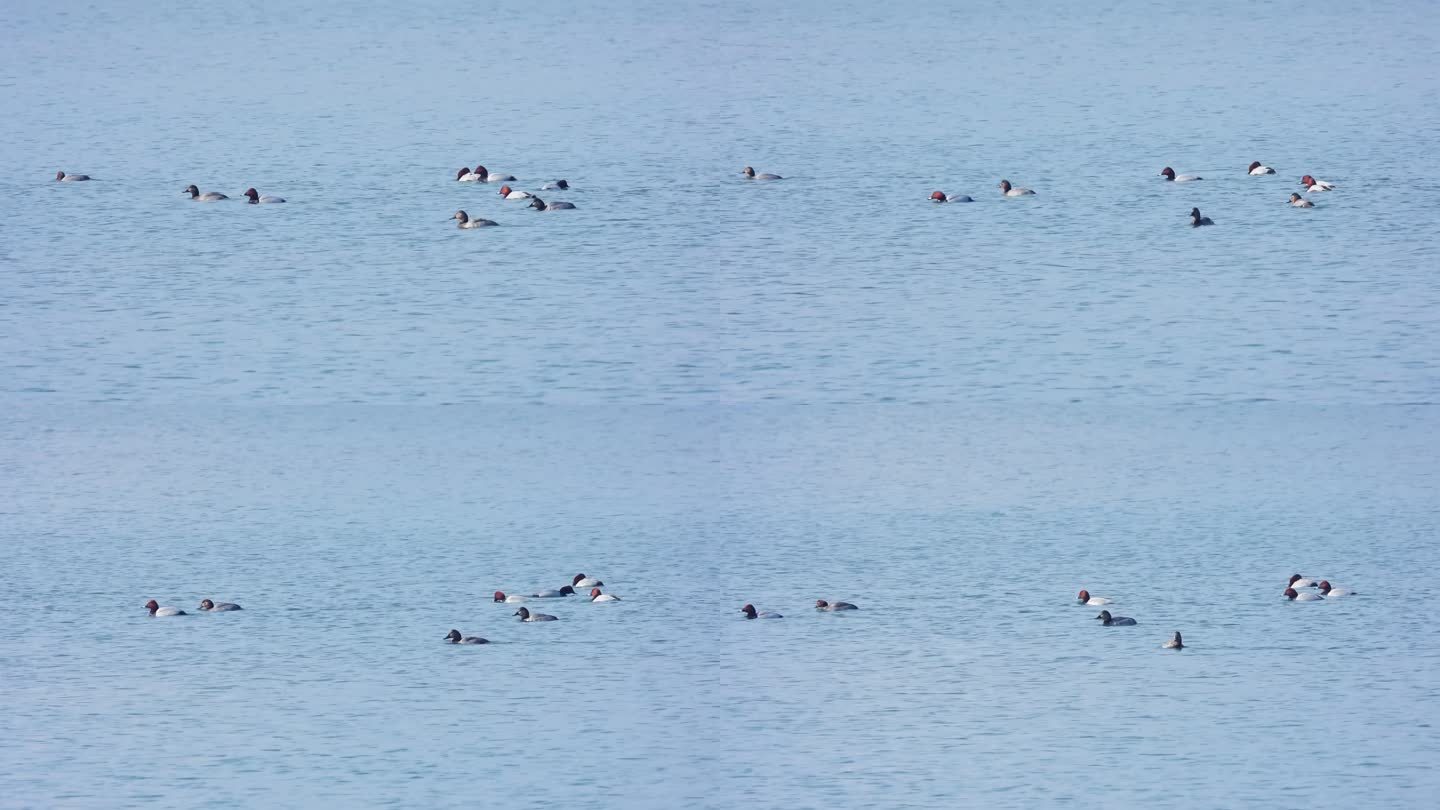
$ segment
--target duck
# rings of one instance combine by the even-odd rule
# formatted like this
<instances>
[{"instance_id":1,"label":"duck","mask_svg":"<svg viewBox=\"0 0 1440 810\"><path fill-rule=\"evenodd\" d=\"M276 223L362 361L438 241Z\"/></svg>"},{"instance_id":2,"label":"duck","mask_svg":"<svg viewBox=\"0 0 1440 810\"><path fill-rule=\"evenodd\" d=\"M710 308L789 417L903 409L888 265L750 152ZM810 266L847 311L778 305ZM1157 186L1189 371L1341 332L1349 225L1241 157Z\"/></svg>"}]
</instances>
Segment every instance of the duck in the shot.
<instances>
[{"instance_id":1,"label":"duck","mask_svg":"<svg viewBox=\"0 0 1440 810\"><path fill-rule=\"evenodd\" d=\"M467 167L463 167L457 172L456 179L459 182L479 182L482 180L481 175L474 173Z\"/></svg>"},{"instance_id":2,"label":"duck","mask_svg":"<svg viewBox=\"0 0 1440 810\"><path fill-rule=\"evenodd\" d=\"M459 220L458 229L473 229L483 227L499 225L495 222L484 218L471 219L464 210L459 210L450 219Z\"/></svg>"},{"instance_id":3,"label":"duck","mask_svg":"<svg viewBox=\"0 0 1440 810\"><path fill-rule=\"evenodd\" d=\"M541 622L556 621L557 617L553 615L540 613L531 613L526 607L520 607L514 615L519 616L521 622Z\"/></svg>"},{"instance_id":4,"label":"duck","mask_svg":"<svg viewBox=\"0 0 1440 810\"><path fill-rule=\"evenodd\" d=\"M214 612L224 612L237 611L242 609L240 605L228 602L216 603L206 597L199 604L199 609L203 611Z\"/></svg>"},{"instance_id":5,"label":"duck","mask_svg":"<svg viewBox=\"0 0 1440 810\"><path fill-rule=\"evenodd\" d=\"M493 602L500 603L520 603L525 601L524 597L517 595L511 595L507 596L503 591L495 591L493 595Z\"/></svg>"},{"instance_id":6,"label":"duck","mask_svg":"<svg viewBox=\"0 0 1440 810\"><path fill-rule=\"evenodd\" d=\"M1291 601L1308 602L1321 601L1325 598L1318 594L1310 592L1300 593L1296 591L1293 587L1287 587L1284 592L1284 597Z\"/></svg>"},{"instance_id":7,"label":"duck","mask_svg":"<svg viewBox=\"0 0 1440 810\"><path fill-rule=\"evenodd\" d=\"M772 611L759 612L750 604L746 604L741 610L747 619L779 619L784 617L780 614Z\"/></svg>"},{"instance_id":8,"label":"duck","mask_svg":"<svg viewBox=\"0 0 1440 810\"><path fill-rule=\"evenodd\" d=\"M503 185L498 193L503 198L509 200L528 199L533 197L534 195L528 192L517 190L512 190L509 185Z\"/></svg>"},{"instance_id":9,"label":"duck","mask_svg":"<svg viewBox=\"0 0 1440 810\"><path fill-rule=\"evenodd\" d=\"M281 197L268 195L260 196L254 187L245 190L244 195L247 199L249 204L267 204L286 203L285 199Z\"/></svg>"},{"instance_id":10,"label":"duck","mask_svg":"<svg viewBox=\"0 0 1440 810\"><path fill-rule=\"evenodd\" d=\"M757 174L755 170L750 166L745 166L742 173L747 179L769 181L784 179L781 176L770 173L761 173Z\"/></svg>"},{"instance_id":11,"label":"duck","mask_svg":"<svg viewBox=\"0 0 1440 810\"><path fill-rule=\"evenodd\" d=\"M558 201L547 203L538 197L534 197L529 207L542 211L568 210L577 208L574 204L563 201Z\"/></svg>"},{"instance_id":12,"label":"duck","mask_svg":"<svg viewBox=\"0 0 1440 810\"><path fill-rule=\"evenodd\" d=\"M570 185L567 180L563 179L553 180L542 185L541 190L570 190Z\"/></svg>"},{"instance_id":13,"label":"duck","mask_svg":"<svg viewBox=\"0 0 1440 810\"><path fill-rule=\"evenodd\" d=\"M1101 606L1113 604L1113 600L1107 597L1093 596L1086 590L1082 589L1077 596L1078 604L1092 606Z\"/></svg>"},{"instance_id":14,"label":"duck","mask_svg":"<svg viewBox=\"0 0 1440 810\"><path fill-rule=\"evenodd\" d=\"M1201 176L1189 174L1176 175L1173 169L1169 167L1165 167L1159 175L1165 177L1167 181L1179 182L1190 182L1204 180Z\"/></svg>"},{"instance_id":15,"label":"duck","mask_svg":"<svg viewBox=\"0 0 1440 810\"><path fill-rule=\"evenodd\" d=\"M1258 161L1253 161L1247 168L1248 174L1254 176L1275 174L1275 169L1263 165Z\"/></svg>"},{"instance_id":16,"label":"duck","mask_svg":"<svg viewBox=\"0 0 1440 810\"><path fill-rule=\"evenodd\" d=\"M1291 193L1289 200L1289 206L1300 208L1314 208L1315 206L1313 202L1303 198L1297 193Z\"/></svg>"},{"instance_id":17,"label":"duck","mask_svg":"<svg viewBox=\"0 0 1440 810\"><path fill-rule=\"evenodd\" d=\"M1030 195L1035 195L1034 191L1028 188L1020 187L1013 187L1008 180L1002 179L998 186L1002 192L1003 196L1010 197L1014 197Z\"/></svg>"},{"instance_id":18,"label":"duck","mask_svg":"<svg viewBox=\"0 0 1440 810\"><path fill-rule=\"evenodd\" d=\"M930 195L930 199L937 203L956 202L973 202L973 199L967 195L949 195L941 191L936 190Z\"/></svg>"},{"instance_id":19,"label":"duck","mask_svg":"<svg viewBox=\"0 0 1440 810\"><path fill-rule=\"evenodd\" d=\"M478 177L478 181L486 183L507 182L514 182L518 179L512 175L505 174L491 173L482 165L477 165L473 171Z\"/></svg>"},{"instance_id":20,"label":"duck","mask_svg":"<svg viewBox=\"0 0 1440 810\"><path fill-rule=\"evenodd\" d=\"M1319 584L1319 594L1325 598L1337 598L1356 594L1355 591L1345 588L1338 588L1332 587L1328 580L1322 580Z\"/></svg>"},{"instance_id":21,"label":"duck","mask_svg":"<svg viewBox=\"0 0 1440 810\"><path fill-rule=\"evenodd\" d=\"M72 182L87 181L92 180L90 176L82 174L67 174L62 171L57 171L55 179L60 182Z\"/></svg>"},{"instance_id":22,"label":"duck","mask_svg":"<svg viewBox=\"0 0 1440 810\"><path fill-rule=\"evenodd\" d=\"M1184 648L1181 634L1179 631L1175 631L1172 639L1167 641L1162 644L1162 648L1167 649L1174 649L1179 650Z\"/></svg>"},{"instance_id":23,"label":"duck","mask_svg":"<svg viewBox=\"0 0 1440 810\"><path fill-rule=\"evenodd\" d=\"M1305 186L1309 192L1318 192L1335 190L1336 186L1334 183L1315 179L1312 175L1306 174L1300 179L1300 185Z\"/></svg>"},{"instance_id":24,"label":"duck","mask_svg":"<svg viewBox=\"0 0 1440 810\"><path fill-rule=\"evenodd\" d=\"M558 598L576 595L575 589L569 585L565 585L558 589L549 589L543 590L527 595L529 598Z\"/></svg>"},{"instance_id":25,"label":"duck","mask_svg":"<svg viewBox=\"0 0 1440 810\"><path fill-rule=\"evenodd\" d=\"M152 617L182 616L188 614L184 611L176 607L170 606L160 606L153 598L147 602L145 606Z\"/></svg>"},{"instance_id":26,"label":"duck","mask_svg":"<svg viewBox=\"0 0 1440 810\"><path fill-rule=\"evenodd\" d=\"M1130 626L1138 624L1133 618L1120 616L1112 616L1108 610L1103 610L1095 618L1102 621L1102 626Z\"/></svg>"},{"instance_id":27,"label":"duck","mask_svg":"<svg viewBox=\"0 0 1440 810\"><path fill-rule=\"evenodd\" d=\"M190 195L192 200L209 202L210 201L229 200L228 196L218 192L208 192L201 194L196 186L192 184L187 187L182 193L186 193Z\"/></svg>"},{"instance_id":28,"label":"duck","mask_svg":"<svg viewBox=\"0 0 1440 810\"><path fill-rule=\"evenodd\" d=\"M462 636L458 629L453 629L443 638L451 644L474 645L486 644L490 643L487 639L476 636Z\"/></svg>"},{"instance_id":29,"label":"duck","mask_svg":"<svg viewBox=\"0 0 1440 810\"><path fill-rule=\"evenodd\" d=\"M599 587L591 588L589 601L594 602L607 602L622 601L621 598L612 594L604 594Z\"/></svg>"},{"instance_id":30,"label":"duck","mask_svg":"<svg viewBox=\"0 0 1440 810\"><path fill-rule=\"evenodd\" d=\"M1192 227L1209 226L1215 224L1211 218L1202 216L1198 208L1192 208L1190 215L1192 222Z\"/></svg>"},{"instance_id":31,"label":"duck","mask_svg":"<svg viewBox=\"0 0 1440 810\"><path fill-rule=\"evenodd\" d=\"M816 600L815 607L817 611L828 612L833 612L855 610L859 610L858 606L851 603L841 601L831 602L824 600Z\"/></svg>"},{"instance_id":32,"label":"duck","mask_svg":"<svg viewBox=\"0 0 1440 810\"><path fill-rule=\"evenodd\" d=\"M1319 580L1303 577L1298 574L1293 574L1287 583L1287 587L1296 588L1305 588L1314 587L1319 584Z\"/></svg>"},{"instance_id":33,"label":"duck","mask_svg":"<svg viewBox=\"0 0 1440 810\"><path fill-rule=\"evenodd\" d=\"M604 583L597 578L589 577L582 573L578 573L572 579L572 586L578 588L584 588L603 587Z\"/></svg>"}]
</instances>

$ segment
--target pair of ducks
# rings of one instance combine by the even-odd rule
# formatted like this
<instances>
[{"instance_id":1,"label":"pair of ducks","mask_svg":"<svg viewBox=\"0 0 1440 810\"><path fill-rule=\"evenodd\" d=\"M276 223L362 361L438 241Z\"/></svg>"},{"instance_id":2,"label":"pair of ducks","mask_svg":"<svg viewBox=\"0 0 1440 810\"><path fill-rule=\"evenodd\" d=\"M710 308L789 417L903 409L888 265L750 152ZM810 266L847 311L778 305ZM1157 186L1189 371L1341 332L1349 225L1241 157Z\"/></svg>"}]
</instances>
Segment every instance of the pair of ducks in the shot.
<instances>
[{"instance_id":1,"label":"pair of ducks","mask_svg":"<svg viewBox=\"0 0 1440 810\"><path fill-rule=\"evenodd\" d=\"M841 601L831 602L824 600L816 600L815 609L821 612L836 612L858 610L858 606L851 603ZM758 612L752 604L746 604L741 608L741 612L745 615L746 619L776 619L783 618L783 615L773 611Z\"/></svg>"},{"instance_id":2,"label":"pair of ducks","mask_svg":"<svg viewBox=\"0 0 1440 810\"><path fill-rule=\"evenodd\" d=\"M181 616L188 615L185 611L177 607L169 606L160 606L156 600L152 599L147 602L145 606L151 617ZM216 603L207 598L202 600L199 605L200 610L208 612L223 612L235 611L243 609L238 604L225 602Z\"/></svg>"},{"instance_id":3,"label":"pair of ducks","mask_svg":"<svg viewBox=\"0 0 1440 810\"><path fill-rule=\"evenodd\" d=\"M230 199L226 194L212 191L202 194L193 183L181 192L189 195L193 201L211 202ZM250 204L265 204L286 203L285 199L281 197L268 195L263 196L259 195L256 189L252 187L243 192Z\"/></svg>"},{"instance_id":4,"label":"pair of ducks","mask_svg":"<svg viewBox=\"0 0 1440 810\"><path fill-rule=\"evenodd\" d=\"M1034 196L1035 192L1029 188L1015 187L1006 179L1002 179L998 186L1004 197ZM929 199L937 203L973 202L973 198L967 195L959 194L949 194L936 190L930 195Z\"/></svg>"},{"instance_id":5,"label":"pair of ducks","mask_svg":"<svg viewBox=\"0 0 1440 810\"><path fill-rule=\"evenodd\" d=\"M471 229L494 226L500 224L494 221L482 218L471 218L465 210L458 210L450 219L459 221L457 227L461 229ZM533 200L528 207L543 211L572 210L576 208L574 204L562 201L548 203L536 196L524 193Z\"/></svg>"},{"instance_id":6,"label":"pair of ducks","mask_svg":"<svg viewBox=\"0 0 1440 810\"><path fill-rule=\"evenodd\" d=\"M1103 626L1134 626L1138 623L1132 618L1112 615L1108 609L1102 611L1094 618L1101 621ZM1077 596L1078 604L1092 606L1099 606L1112 604L1113 600L1105 597L1093 596L1086 590L1082 589ZM1184 649L1182 638L1180 631L1175 631L1171 640L1162 644L1163 649Z\"/></svg>"}]
</instances>

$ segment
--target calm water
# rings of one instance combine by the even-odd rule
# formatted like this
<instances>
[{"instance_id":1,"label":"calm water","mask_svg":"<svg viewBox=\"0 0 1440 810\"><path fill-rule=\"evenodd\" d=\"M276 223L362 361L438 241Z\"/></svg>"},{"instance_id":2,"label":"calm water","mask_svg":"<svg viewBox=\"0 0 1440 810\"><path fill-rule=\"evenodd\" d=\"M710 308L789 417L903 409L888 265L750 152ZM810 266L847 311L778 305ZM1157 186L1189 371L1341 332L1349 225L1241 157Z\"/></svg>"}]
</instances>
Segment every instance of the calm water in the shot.
<instances>
[{"instance_id":1,"label":"calm water","mask_svg":"<svg viewBox=\"0 0 1440 810\"><path fill-rule=\"evenodd\" d=\"M1440 6L1394 2L1357 14L1343 3L1160 5L755 3L368 7L274 3L170 9L20 0L0 12L0 609L0 806L494 806L571 802L603 807L976 807L1320 804L1416 806L1440 790L1440 647L1426 614L1437 588L1440 425L1440 234L1431 165L1440 128ZM580 570L603 578L622 604L544 603L562 622L521 626L489 593L560 586ZM477 162L520 176L522 189L565 176L579 211L541 215L452 176ZM1278 591L1297 570L1361 590L1350 602L1286 604ZM1113 598L1138 627L1105 629L1070 601L1081 586ZM148 620L145 599L191 608L204 596L243 603L239 614ZM251 184L287 205L191 204L179 192L190 183L236 197ZM1304 212L1283 205L1304 172L1341 185ZM459 207L503 227L463 233L446 220ZM440 643L451 626L496 642L469 649ZM815 615L814 598L858 601L855 615ZM1000 177L1039 190L1032 200L1001 200ZM744 602L787 614L782 622L741 621ZM1155 176L1166 164L1207 180L1177 187ZM788 178L765 186L739 179L745 164ZM975 196L970 206L926 203L934 189ZM1157 648L1177 628L1191 646L1177 655ZM56 169L98 177L88 184L54 184ZM1218 227L1187 228L1192 205ZM1256 158L1280 174L1244 176Z\"/></svg>"}]
</instances>

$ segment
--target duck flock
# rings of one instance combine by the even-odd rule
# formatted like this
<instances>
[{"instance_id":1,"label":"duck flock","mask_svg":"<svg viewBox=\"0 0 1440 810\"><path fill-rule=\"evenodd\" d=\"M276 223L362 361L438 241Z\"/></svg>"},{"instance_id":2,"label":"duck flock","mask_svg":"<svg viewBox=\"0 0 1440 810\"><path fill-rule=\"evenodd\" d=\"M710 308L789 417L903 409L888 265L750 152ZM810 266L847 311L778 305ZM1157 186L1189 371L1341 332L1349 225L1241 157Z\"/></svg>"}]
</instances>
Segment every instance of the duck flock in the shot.
<instances>
[{"instance_id":1,"label":"duck flock","mask_svg":"<svg viewBox=\"0 0 1440 810\"><path fill-rule=\"evenodd\" d=\"M604 582L580 572L572 578L571 584L555 589L544 589L521 595L495 591L492 598L493 603L519 606L512 615L523 623L539 623L559 621L556 615L531 610L523 603L533 600L558 599L574 596L585 589L589 589L587 601L597 604L621 602L620 596L603 592ZM1282 593L1287 601L1303 603L1320 602L1356 595L1355 591L1341 587L1333 587L1328 580L1318 580L1293 574ZM1135 627L1138 623L1133 617L1112 614L1108 607L1115 604L1115 600L1080 589L1076 601L1078 605L1104 608L1094 617L1105 627ZM843 601L814 600L814 611L827 613L855 611L859 609L857 605ZM144 605L151 617L187 616L187 612L177 607L160 605L152 598ZM452 644L467 645L481 645L490 643L488 639L478 636L465 636L457 629L452 629L441 639ZM759 610L747 602L739 611L747 619L784 619L783 614L770 610ZM216 613L242 610L240 605L228 602L216 603L207 598L199 603L200 611ZM1159 646L1164 649L1184 650L1181 631L1174 631L1172 637Z\"/></svg>"},{"instance_id":2,"label":"duck flock","mask_svg":"<svg viewBox=\"0 0 1440 810\"><path fill-rule=\"evenodd\" d=\"M577 209L573 203L558 200L546 201L535 192L522 190L508 184L519 182L514 175L490 172L483 164L474 168L462 167L456 173L454 180L461 183L501 183L498 195L502 200L529 200L528 208L543 212ZM498 222L482 217L473 217L463 209L459 209L451 217L459 229L467 230L498 226ZM1334 191L1337 185L1305 173L1299 183L1311 194ZM182 191L196 202L216 202L230 199L226 194L213 191L201 193L197 186L192 184ZM1001 179L998 184L1001 195L1008 198L1036 197L1034 189L1015 186L1007 179ZM1159 174L1166 182L1183 183L1203 181L1203 177L1193 174L1178 174L1168 165ZM286 203L285 197L262 195L252 186L243 193L249 204ZM951 203L974 202L973 198L963 194L948 194L936 189L928 198L935 203ZM785 179L774 173L758 173L752 166L745 166L740 175L749 181L777 181ZM1253 160L1245 170L1249 176L1274 175L1277 170ZM1216 224L1196 207L1189 212L1191 227L1210 226ZM567 192L572 188L566 179L557 179L545 183L537 190ZM1291 193L1286 204L1296 208L1316 208L1314 202L1297 193ZM90 181L91 176L57 171L55 179L59 182Z\"/></svg>"}]
</instances>

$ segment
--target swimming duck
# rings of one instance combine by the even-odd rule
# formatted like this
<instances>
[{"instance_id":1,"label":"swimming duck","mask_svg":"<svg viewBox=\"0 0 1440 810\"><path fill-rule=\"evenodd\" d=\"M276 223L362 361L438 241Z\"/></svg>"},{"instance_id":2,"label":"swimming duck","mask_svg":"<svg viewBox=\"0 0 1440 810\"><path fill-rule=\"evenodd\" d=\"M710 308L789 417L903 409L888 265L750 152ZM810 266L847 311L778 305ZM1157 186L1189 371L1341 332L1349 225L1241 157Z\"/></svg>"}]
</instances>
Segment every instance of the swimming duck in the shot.
<instances>
[{"instance_id":1,"label":"swimming duck","mask_svg":"<svg viewBox=\"0 0 1440 810\"><path fill-rule=\"evenodd\" d=\"M534 208L540 211L549 211L575 209L575 205L569 202L559 201L547 203L540 198L534 197L529 207Z\"/></svg>"},{"instance_id":2,"label":"swimming duck","mask_svg":"<svg viewBox=\"0 0 1440 810\"><path fill-rule=\"evenodd\" d=\"M1209 226L1215 224L1211 218L1202 216L1198 208L1192 208L1190 215L1192 222L1192 227Z\"/></svg>"},{"instance_id":3,"label":"swimming duck","mask_svg":"<svg viewBox=\"0 0 1440 810\"><path fill-rule=\"evenodd\" d=\"M499 225L495 222L484 218L471 219L465 211L461 210L455 213L451 219L455 220L459 220L458 228L463 229L471 229Z\"/></svg>"},{"instance_id":4,"label":"swimming duck","mask_svg":"<svg viewBox=\"0 0 1440 810\"><path fill-rule=\"evenodd\" d=\"M575 589L571 585L566 585L558 589L548 589L527 595L532 598L557 598L576 595Z\"/></svg>"},{"instance_id":5,"label":"swimming duck","mask_svg":"<svg viewBox=\"0 0 1440 810\"><path fill-rule=\"evenodd\" d=\"M1113 600L1105 597L1093 596L1086 590L1082 589L1077 596L1078 603L1082 605L1097 606L1112 604Z\"/></svg>"},{"instance_id":6,"label":"swimming duck","mask_svg":"<svg viewBox=\"0 0 1440 810\"><path fill-rule=\"evenodd\" d=\"M1325 181L1317 180L1312 176L1307 174L1301 180L1300 184L1306 187L1308 192L1324 192L1333 190L1336 188L1335 184Z\"/></svg>"},{"instance_id":7,"label":"swimming duck","mask_svg":"<svg viewBox=\"0 0 1440 810\"><path fill-rule=\"evenodd\" d=\"M152 617L182 616L188 614L184 611L176 607L168 606L160 606L153 598L147 602L145 606Z\"/></svg>"},{"instance_id":8,"label":"swimming duck","mask_svg":"<svg viewBox=\"0 0 1440 810\"><path fill-rule=\"evenodd\" d=\"M570 186L567 180L563 179L553 181L543 184L540 190L569 190Z\"/></svg>"},{"instance_id":9,"label":"swimming duck","mask_svg":"<svg viewBox=\"0 0 1440 810\"><path fill-rule=\"evenodd\" d=\"M756 180L763 180L767 181L784 179L781 176L769 173L763 173L757 174L753 167L747 166L743 169L742 173L747 179Z\"/></svg>"},{"instance_id":10,"label":"swimming duck","mask_svg":"<svg viewBox=\"0 0 1440 810\"><path fill-rule=\"evenodd\" d=\"M488 183L503 182L513 182L518 179L512 175L504 174L490 173L483 165L477 165L473 171L478 177L480 182Z\"/></svg>"},{"instance_id":11,"label":"swimming duck","mask_svg":"<svg viewBox=\"0 0 1440 810\"><path fill-rule=\"evenodd\" d=\"M841 601L833 602L828 602L824 600L816 600L815 606L817 611L828 612L832 612L854 610L858 610L857 606L851 603Z\"/></svg>"},{"instance_id":12,"label":"swimming duck","mask_svg":"<svg viewBox=\"0 0 1440 810\"><path fill-rule=\"evenodd\" d=\"M510 186L503 184L498 193L503 198L509 200L528 199L533 197L534 195L528 192L517 190L512 190Z\"/></svg>"},{"instance_id":13,"label":"swimming duck","mask_svg":"<svg viewBox=\"0 0 1440 810\"><path fill-rule=\"evenodd\" d=\"M967 195L949 195L941 191L935 191L930 195L930 199L937 203L956 202L973 202L973 199Z\"/></svg>"},{"instance_id":14,"label":"swimming duck","mask_svg":"<svg viewBox=\"0 0 1440 810\"><path fill-rule=\"evenodd\" d=\"M512 595L508 596L502 591L495 591L493 597L493 601L497 603L520 603L525 601L524 597L517 595Z\"/></svg>"},{"instance_id":15,"label":"swimming duck","mask_svg":"<svg viewBox=\"0 0 1440 810\"><path fill-rule=\"evenodd\" d=\"M1136 625L1137 623L1133 618L1120 616L1112 616L1108 610L1103 610L1095 618L1102 621L1102 626L1127 626Z\"/></svg>"},{"instance_id":16,"label":"swimming duck","mask_svg":"<svg viewBox=\"0 0 1440 810\"><path fill-rule=\"evenodd\" d=\"M281 197L268 195L261 197L253 186L245 191L243 196L247 197L249 204L267 204L286 203L285 199Z\"/></svg>"},{"instance_id":17,"label":"swimming duck","mask_svg":"<svg viewBox=\"0 0 1440 810\"><path fill-rule=\"evenodd\" d=\"M1167 641L1162 644L1162 648L1167 649L1183 649L1184 645L1182 641L1181 633L1177 630L1174 634L1172 639Z\"/></svg>"},{"instance_id":18,"label":"swimming duck","mask_svg":"<svg viewBox=\"0 0 1440 810\"><path fill-rule=\"evenodd\" d=\"M1000 182L999 187L1005 197L1014 197L1030 195L1035 195L1034 191L1028 188L1020 187L1013 187L1008 180L1003 179Z\"/></svg>"},{"instance_id":19,"label":"swimming duck","mask_svg":"<svg viewBox=\"0 0 1440 810\"><path fill-rule=\"evenodd\" d=\"M453 644L472 645L477 645L490 643L487 639L475 636L462 636L458 629L452 629L443 639Z\"/></svg>"},{"instance_id":20,"label":"swimming duck","mask_svg":"<svg viewBox=\"0 0 1440 810\"><path fill-rule=\"evenodd\" d=\"M1336 588L1331 586L1328 580L1322 580L1319 584L1319 594L1326 598L1335 598L1353 595L1357 592L1346 588Z\"/></svg>"},{"instance_id":21,"label":"swimming duck","mask_svg":"<svg viewBox=\"0 0 1440 810\"><path fill-rule=\"evenodd\" d=\"M1249 175L1255 176L1262 175L1268 175L1276 173L1274 169L1263 165L1258 161L1253 161L1247 169Z\"/></svg>"},{"instance_id":22,"label":"swimming duck","mask_svg":"<svg viewBox=\"0 0 1440 810\"><path fill-rule=\"evenodd\" d=\"M218 192L208 192L201 194L196 186L192 184L187 187L182 193L188 193L193 201L216 201L229 199L228 196Z\"/></svg>"},{"instance_id":23,"label":"swimming duck","mask_svg":"<svg viewBox=\"0 0 1440 810\"><path fill-rule=\"evenodd\" d=\"M226 602L216 603L207 598L202 600L199 605L199 609L210 612L222 612L237 611L242 609L240 605Z\"/></svg>"},{"instance_id":24,"label":"swimming duck","mask_svg":"<svg viewBox=\"0 0 1440 810\"><path fill-rule=\"evenodd\" d=\"M1319 581L1315 579L1302 577L1300 574L1293 574L1287 583L1287 587L1297 588L1303 588L1314 587L1318 585Z\"/></svg>"},{"instance_id":25,"label":"swimming duck","mask_svg":"<svg viewBox=\"0 0 1440 810\"><path fill-rule=\"evenodd\" d=\"M621 601L621 598L612 594L605 594L597 587L590 589L590 602L606 602Z\"/></svg>"},{"instance_id":26,"label":"swimming duck","mask_svg":"<svg viewBox=\"0 0 1440 810\"><path fill-rule=\"evenodd\" d=\"M1308 602L1321 601L1325 598L1320 595L1312 592L1299 593L1292 587L1287 587L1284 592L1284 597L1291 601Z\"/></svg>"},{"instance_id":27,"label":"swimming duck","mask_svg":"<svg viewBox=\"0 0 1440 810\"><path fill-rule=\"evenodd\" d=\"M456 179L459 182L480 182L482 178L480 175L473 172L467 167L463 167L457 172Z\"/></svg>"},{"instance_id":28,"label":"swimming duck","mask_svg":"<svg viewBox=\"0 0 1440 810\"><path fill-rule=\"evenodd\" d=\"M1300 208L1314 208L1315 206L1313 202L1303 198L1297 193L1291 193L1289 200L1289 206Z\"/></svg>"},{"instance_id":29,"label":"swimming duck","mask_svg":"<svg viewBox=\"0 0 1440 810\"><path fill-rule=\"evenodd\" d=\"M784 617L780 614L772 611L759 612L750 604L746 604L740 611L745 614L746 619L779 619Z\"/></svg>"},{"instance_id":30,"label":"swimming duck","mask_svg":"<svg viewBox=\"0 0 1440 810\"><path fill-rule=\"evenodd\" d=\"M1204 180L1201 176L1189 174L1177 175L1171 167L1165 167L1160 174L1165 177L1167 181L1180 182L1190 182Z\"/></svg>"},{"instance_id":31,"label":"swimming duck","mask_svg":"<svg viewBox=\"0 0 1440 810\"><path fill-rule=\"evenodd\" d=\"M90 176L81 174L77 175L68 175L62 171L57 171L55 180L61 182L70 182L87 181L91 180Z\"/></svg>"},{"instance_id":32,"label":"swimming duck","mask_svg":"<svg viewBox=\"0 0 1440 810\"><path fill-rule=\"evenodd\" d=\"M578 573L572 579L572 586L579 588L584 588L603 587L604 583L597 578L589 577L582 573Z\"/></svg>"},{"instance_id":33,"label":"swimming duck","mask_svg":"<svg viewBox=\"0 0 1440 810\"><path fill-rule=\"evenodd\" d=\"M557 620L556 616L540 613L531 613L526 607L520 607L514 615L519 616L521 622L544 622Z\"/></svg>"}]
</instances>

